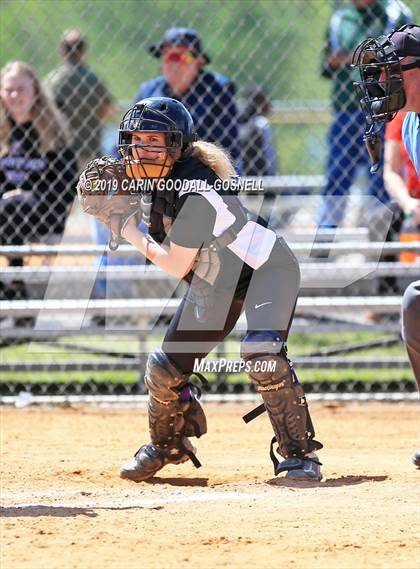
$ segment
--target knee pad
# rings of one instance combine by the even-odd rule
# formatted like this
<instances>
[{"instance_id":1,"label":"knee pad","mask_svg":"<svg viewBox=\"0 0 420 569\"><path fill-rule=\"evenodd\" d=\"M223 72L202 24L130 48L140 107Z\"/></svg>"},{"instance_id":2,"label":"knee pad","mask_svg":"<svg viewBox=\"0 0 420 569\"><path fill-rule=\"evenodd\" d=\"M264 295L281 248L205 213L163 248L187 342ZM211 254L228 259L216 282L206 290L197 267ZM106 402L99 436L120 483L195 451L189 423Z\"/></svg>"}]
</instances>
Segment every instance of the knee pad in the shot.
<instances>
[{"instance_id":1,"label":"knee pad","mask_svg":"<svg viewBox=\"0 0 420 569\"><path fill-rule=\"evenodd\" d=\"M276 385L286 381L289 386L293 380L286 354L284 341L278 332L266 331L258 331L256 332L250 332L246 335L241 344L241 356L247 363L247 369L249 377L256 385L257 391L273 390Z\"/></svg>"},{"instance_id":2,"label":"knee pad","mask_svg":"<svg viewBox=\"0 0 420 569\"><path fill-rule=\"evenodd\" d=\"M251 331L246 334L241 343L241 356L244 360L248 360L258 355L277 354L284 348L285 343L280 333L275 331Z\"/></svg>"},{"instance_id":3,"label":"knee pad","mask_svg":"<svg viewBox=\"0 0 420 569\"><path fill-rule=\"evenodd\" d=\"M146 366L145 383L151 395L158 401L164 404L179 399L179 392L186 383L186 374L182 373L167 357L165 353L161 350L155 350L149 355Z\"/></svg>"}]
</instances>

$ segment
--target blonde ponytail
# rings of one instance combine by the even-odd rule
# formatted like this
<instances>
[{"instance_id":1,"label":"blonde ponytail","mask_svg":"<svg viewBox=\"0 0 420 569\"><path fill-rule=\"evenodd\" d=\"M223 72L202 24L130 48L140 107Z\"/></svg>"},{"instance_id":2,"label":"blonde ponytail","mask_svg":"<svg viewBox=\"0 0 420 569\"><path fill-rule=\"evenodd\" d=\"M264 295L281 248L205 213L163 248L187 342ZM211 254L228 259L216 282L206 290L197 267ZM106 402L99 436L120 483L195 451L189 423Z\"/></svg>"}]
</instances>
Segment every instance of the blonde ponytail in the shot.
<instances>
[{"instance_id":1,"label":"blonde ponytail","mask_svg":"<svg viewBox=\"0 0 420 569\"><path fill-rule=\"evenodd\" d=\"M228 179L236 174L234 165L228 153L223 149L215 144L203 141L202 140L192 143L193 151L193 156L212 169L220 179L224 180Z\"/></svg>"}]
</instances>

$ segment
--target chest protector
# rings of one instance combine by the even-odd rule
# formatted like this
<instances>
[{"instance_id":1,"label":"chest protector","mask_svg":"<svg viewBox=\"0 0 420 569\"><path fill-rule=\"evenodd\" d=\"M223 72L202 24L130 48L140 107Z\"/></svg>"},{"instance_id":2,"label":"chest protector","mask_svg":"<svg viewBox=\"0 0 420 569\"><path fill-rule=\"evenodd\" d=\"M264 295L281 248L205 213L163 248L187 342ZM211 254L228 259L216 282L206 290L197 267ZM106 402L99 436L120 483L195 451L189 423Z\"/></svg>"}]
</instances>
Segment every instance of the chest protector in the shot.
<instances>
[{"instance_id":1,"label":"chest protector","mask_svg":"<svg viewBox=\"0 0 420 569\"><path fill-rule=\"evenodd\" d=\"M143 221L148 225L150 234L157 242L162 243L170 234L170 230L177 213L176 209L178 194L176 190L168 190L164 188L160 190L155 189L153 193L145 196L147 203L143 200ZM228 246L236 239L239 232L244 226L248 220L246 211L241 205L238 209L240 215L237 215L236 221L220 235L213 238L207 248L201 248L193 268L194 275L206 283L212 285L215 283L220 271L220 251Z\"/></svg>"},{"instance_id":2,"label":"chest protector","mask_svg":"<svg viewBox=\"0 0 420 569\"><path fill-rule=\"evenodd\" d=\"M149 228L149 233L157 242L162 243L169 234L172 224L176 216L176 208L177 192L174 190L169 190L163 187L162 189L154 189L153 193L146 195L147 201L146 206L146 210L143 210L143 220Z\"/></svg>"}]
</instances>

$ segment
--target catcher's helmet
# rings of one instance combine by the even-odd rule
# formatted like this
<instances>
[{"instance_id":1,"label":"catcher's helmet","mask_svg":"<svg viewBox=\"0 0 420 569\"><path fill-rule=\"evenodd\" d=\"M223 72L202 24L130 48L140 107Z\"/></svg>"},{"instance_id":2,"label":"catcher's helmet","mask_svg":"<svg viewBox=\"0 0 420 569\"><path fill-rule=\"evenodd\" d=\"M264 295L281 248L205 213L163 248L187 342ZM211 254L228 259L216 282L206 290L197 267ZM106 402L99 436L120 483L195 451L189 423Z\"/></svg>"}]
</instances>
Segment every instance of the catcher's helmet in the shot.
<instances>
[{"instance_id":1,"label":"catcher's helmet","mask_svg":"<svg viewBox=\"0 0 420 569\"><path fill-rule=\"evenodd\" d=\"M132 144L132 136L134 132L148 131L165 133L165 146L160 148L175 160L185 156L191 145L197 138L192 117L184 105L177 100L166 97L150 97L137 102L132 108L127 111L120 124L118 149L127 166L127 173L130 177L141 178L163 177L169 173L170 169L167 164L162 172L157 173L155 168L148 167L154 164L144 160L134 159L132 149L143 145Z\"/></svg>"}]
</instances>

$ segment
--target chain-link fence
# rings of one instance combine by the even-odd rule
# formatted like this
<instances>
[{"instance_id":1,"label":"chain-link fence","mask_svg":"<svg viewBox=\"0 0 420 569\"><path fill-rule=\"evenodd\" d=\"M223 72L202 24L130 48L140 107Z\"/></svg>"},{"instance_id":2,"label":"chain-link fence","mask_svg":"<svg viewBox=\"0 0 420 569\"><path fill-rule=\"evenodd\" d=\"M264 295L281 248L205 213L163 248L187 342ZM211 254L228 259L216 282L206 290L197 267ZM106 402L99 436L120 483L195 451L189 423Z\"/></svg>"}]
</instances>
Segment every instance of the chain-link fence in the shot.
<instances>
[{"instance_id":1,"label":"chain-link fence","mask_svg":"<svg viewBox=\"0 0 420 569\"><path fill-rule=\"evenodd\" d=\"M337 386L345 379L355 386L376 380L411 389L412 377L399 336L400 297L407 284L419 275L415 242L419 230L400 205L391 203L382 173L372 176L362 140L364 126L352 85L357 73L349 67L349 56L356 44L370 35L379 35L410 20L420 21L417 1L381 0L370 2L336 2L320 0L149 2L100 0L67 2L4 0L0 6L2 47L0 189L1 275L0 290L3 318L0 324L3 394L25 389L40 392L136 392L146 354L159 342L182 292L182 286L155 270L129 248L106 254L107 231L79 211L74 191L78 173L88 159L116 152L119 120L134 101L147 96L177 96L192 113L200 138L218 143L230 152L241 175L261 179L265 198L248 192L242 199L248 208L270 219L270 224L287 239L302 265L302 288L290 341L290 354L297 362L304 381ZM245 375L217 374L211 377L220 390L240 391ZM219 349L219 357L236 355L245 324L241 320L231 340ZM195 29L201 37L188 30L165 33L174 27Z\"/></svg>"}]
</instances>

